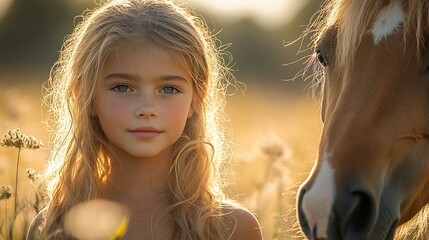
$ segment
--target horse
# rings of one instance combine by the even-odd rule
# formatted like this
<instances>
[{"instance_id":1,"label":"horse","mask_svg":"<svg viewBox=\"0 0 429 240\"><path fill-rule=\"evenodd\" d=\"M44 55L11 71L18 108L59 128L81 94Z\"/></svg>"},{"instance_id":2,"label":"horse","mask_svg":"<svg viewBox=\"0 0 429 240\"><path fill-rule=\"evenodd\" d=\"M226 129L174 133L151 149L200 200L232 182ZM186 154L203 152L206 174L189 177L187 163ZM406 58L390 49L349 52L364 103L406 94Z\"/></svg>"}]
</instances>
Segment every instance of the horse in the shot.
<instances>
[{"instance_id":1,"label":"horse","mask_svg":"<svg viewBox=\"0 0 429 240\"><path fill-rule=\"evenodd\" d=\"M311 37L315 70L314 74L319 75L321 97L321 119L323 123L317 159L307 179L300 187L297 194L297 218L302 231L308 239L352 240L357 239L381 240L389 239L428 239L429 233L429 40L429 0L331 0L324 2L306 31Z\"/></svg>"}]
</instances>

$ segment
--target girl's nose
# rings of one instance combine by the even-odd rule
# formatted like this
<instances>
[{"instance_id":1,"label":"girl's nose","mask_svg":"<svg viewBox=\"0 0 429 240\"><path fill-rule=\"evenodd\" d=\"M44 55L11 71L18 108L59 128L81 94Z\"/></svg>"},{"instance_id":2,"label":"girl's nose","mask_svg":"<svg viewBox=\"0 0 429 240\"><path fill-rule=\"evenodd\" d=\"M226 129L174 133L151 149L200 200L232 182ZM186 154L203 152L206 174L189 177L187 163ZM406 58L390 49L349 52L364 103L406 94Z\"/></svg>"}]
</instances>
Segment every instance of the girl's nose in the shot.
<instances>
[{"instance_id":1,"label":"girl's nose","mask_svg":"<svg viewBox=\"0 0 429 240\"><path fill-rule=\"evenodd\" d=\"M156 106L156 100L154 96L146 95L147 96L142 96L139 101L138 107L136 112L136 116L140 118L152 118L157 116L158 114Z\"/></svg>"}]
</instances>

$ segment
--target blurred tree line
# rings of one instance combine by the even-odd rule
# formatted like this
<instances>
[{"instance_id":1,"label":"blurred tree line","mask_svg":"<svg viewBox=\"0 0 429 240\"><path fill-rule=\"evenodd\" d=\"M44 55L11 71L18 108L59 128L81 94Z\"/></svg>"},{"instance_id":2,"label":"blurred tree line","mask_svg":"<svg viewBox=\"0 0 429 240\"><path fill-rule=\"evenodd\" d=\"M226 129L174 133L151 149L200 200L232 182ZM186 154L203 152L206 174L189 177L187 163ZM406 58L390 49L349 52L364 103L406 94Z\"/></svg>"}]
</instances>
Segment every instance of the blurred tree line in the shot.
<instances>
[{"instance_id":1,"label":"blurred tree line","mask_svg":"<svg viewBox=\"0 0 429 240\"><path fill-rule=\"evenodd\" d=\"M291 42L299 37L312 16L320 6L322 0L310 0L295 19L276 28L268 29L262 27L249 17L237 21L227 22L196 9L198 13L204 16L208 24L215 32L219 32L217 36L223 44L231 44L227 50L233 57L231 66L237 79L247 84L256 84L262 86L281 86L286 89L301 90L309 82L297 81L285 84L282 80L291 79L304 66L300 63L283 66L311 53L307 52L297 55L300 46L299 42L289 47L284 47L285 43ZM65 36L69 34L80 19L74 17L81 14L84 9L92 8L96 5L90 0L14 0L7 14L0 21L0 72L27 71L48 71L56 60Z\"/></svg>"},{"instance_id":2,"label":"blurred tree line","mask_svg":"<svg viewBox=\"0 0 429 240\"><path fill-rule=\"evenodd\" d=\"M41 68L49 68L57 58L60 49L65 36L71 32L74 25L73 20L75 16L81 14L82 10L92 5L88 2L78 1L52 0L13 0L9 10L0 22L0 69L4 71L9 70L22 69L34 70Z\"/></svg>"}]
</instances>

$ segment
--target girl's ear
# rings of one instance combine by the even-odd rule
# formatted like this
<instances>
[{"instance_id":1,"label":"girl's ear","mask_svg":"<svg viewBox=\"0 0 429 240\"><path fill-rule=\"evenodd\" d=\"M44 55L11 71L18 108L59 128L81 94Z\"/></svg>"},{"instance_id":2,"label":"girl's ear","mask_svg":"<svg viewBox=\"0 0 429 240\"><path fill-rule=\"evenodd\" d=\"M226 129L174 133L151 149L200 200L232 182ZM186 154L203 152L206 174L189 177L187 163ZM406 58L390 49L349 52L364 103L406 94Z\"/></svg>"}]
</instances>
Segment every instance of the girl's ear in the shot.
<instances>
[{"instance_id":1,"label":"girl's ear","mask_svg":"<svg viewBox=\"0 0 429 240\"><path fill-rule=\"evenodd\" d=\"M95 96L93 96L89 106L89 110L88 112L90 117L98 117L97 114L97 110L95 102Z\"/></svg>"},{"instance_id":2,"label":"girl's ear","mask_svg":"<svg viewBox=\"0 0 429 240\"><path fill-rule=\"evenodd\" d=\"M78 83L74 86L73 91L73 97L74 101L77 101L80 90L80 84ZM96 109L93 103L91 103L89 112L89 116L92 117L97 117Z\"/></svg>"},{"instance_id":3,"label":"girl's ear","mask_svg":"<svg viewBox=\"0 0 429 240\"><path fill-rule=\"evenodd\" d=\"M201 105L199 101L195 98L193 98L190 108L188 112L188 119L189 119L195 114L193 113L197 113L201 112Z\"/></svg>"},{"instance_id":4,"label":"girl's ear","mask_svg":"<svg viewBox=\"0 0 429 240\"><path fill-rule=\"evenodd\" d=\"M189 119L193 116L194 112L194 108L193 104L192 104L188 112L188 114L187 118Z\"/></svg>"},{"instance_id":5,"label":"girl's ear","mask_svg":"<svg viewBox=\"0 0 429 240\"><path fill-rule=\"evenodd\" d=\"M79 91L80 89L79 84L77 84L73 87L72 94L73 99L75 102L78 97Z\"/></svg>"},{"instance_id":6,"label":"girl's ear","mask_svg":"<svg viewBox=\"0 0 429 240\"><path fill-rule=\"evenodd\" d=\"M91 104L89 113L90 117L97 117L97 112L95 107L94 104Z\"/></svg>"},{"instance_id":7,"label":"girl's ear","mask_svg":"<svg viewBox=\"0 0 429 240\"><path fill-rule=\"evenodd\" d=\"M193 96L192 99L188 112L187 119L189 119L193 116L195 109L195 96Z\"/></svg>"}]
</instances>

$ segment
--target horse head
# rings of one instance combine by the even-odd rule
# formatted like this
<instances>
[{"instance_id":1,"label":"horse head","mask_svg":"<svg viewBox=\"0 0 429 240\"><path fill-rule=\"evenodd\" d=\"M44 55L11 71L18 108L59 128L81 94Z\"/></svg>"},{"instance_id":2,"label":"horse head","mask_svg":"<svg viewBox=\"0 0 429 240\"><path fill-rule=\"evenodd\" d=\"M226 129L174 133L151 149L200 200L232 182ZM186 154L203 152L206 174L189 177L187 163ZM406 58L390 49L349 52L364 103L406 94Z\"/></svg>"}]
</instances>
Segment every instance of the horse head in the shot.
<instances>
[{"instance_id":1,"label":"horse head","mask_svg":"<svg viewBox=\"0 0 429 240\"><path fill-rule=\"evenodd\" d=\"M309 177L299 190L297 208L300 225L306 236L311 239L393 239L397 227L409 221L429 205L429 17L429 3L425 0L334 0L326 4L316 25L314 52L315 63L322 68L322 87L323 91L322 118L324 124L320 142L318 158Z\"/></svg>"}]
</instances>

